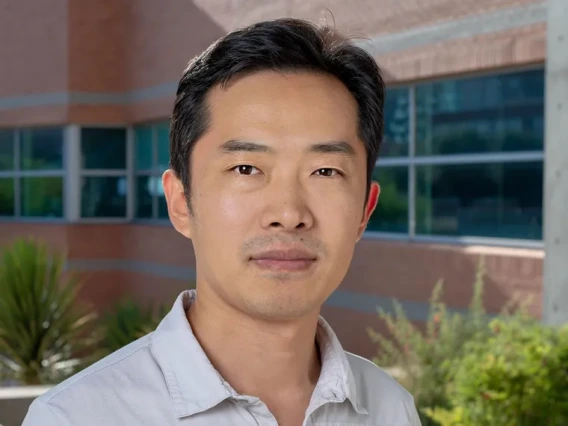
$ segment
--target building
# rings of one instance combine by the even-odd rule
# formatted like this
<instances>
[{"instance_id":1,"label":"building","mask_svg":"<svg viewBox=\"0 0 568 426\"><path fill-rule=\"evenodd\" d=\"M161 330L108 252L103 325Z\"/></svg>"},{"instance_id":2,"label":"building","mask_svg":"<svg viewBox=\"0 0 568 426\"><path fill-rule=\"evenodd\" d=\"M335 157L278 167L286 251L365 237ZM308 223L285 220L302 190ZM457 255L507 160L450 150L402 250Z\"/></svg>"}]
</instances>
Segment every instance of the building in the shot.
<instances>
[{"instance_id":1,"label":"building","mask_svg":"<svg viewBox=\"0 0 568 426\"><path fill-rule=\"evenodd\" d=\"M348 349L369 357L375 350L367 335L366 326L378 327L377 306L389 307L392 297L400 300L418 324L426 319L428 298L437 280L445 279L445 300L456 310L467 308L478 259L483 255L487 271L486 300L489 312L497 312L510 297L532 297L531 313L542 315L544 119L547 2L530 0L411 0L396 2L377 0L303 2L285 1L174 0L123 2L110 0L82 1L0 0L0 41L0 67L0 246L18 236L33 235L68 253L68 267L81 273L86 283L82 295L101 309L121 296L169 303L192 280L194 259L191 244L176 233L168 222L160 177L168 162L168 121L178 80L189 59L230 30L260 20L291 16L319 21L324 6L333 14L337 28L348 35L367 37L361 44L374 54L387 77L386 138L375 173L383 188L380 204L358 249L346 281L324 306L324 313Z\"/></svg>"}]
</instances>

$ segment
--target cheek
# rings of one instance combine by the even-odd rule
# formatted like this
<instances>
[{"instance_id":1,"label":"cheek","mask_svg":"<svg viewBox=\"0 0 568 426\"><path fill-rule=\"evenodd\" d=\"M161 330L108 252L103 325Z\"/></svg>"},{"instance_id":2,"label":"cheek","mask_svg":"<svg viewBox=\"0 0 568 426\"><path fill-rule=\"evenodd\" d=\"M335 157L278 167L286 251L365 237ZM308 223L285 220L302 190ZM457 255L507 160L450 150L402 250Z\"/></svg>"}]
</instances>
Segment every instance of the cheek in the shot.
<instances>
[{"instance_id":1,"label":"cheek","mask_svg":"<svg viewBox=\"0 0 568 426\"><path fill-rule=\"evenodd\" d=\"M363 201L356 200L357 197L337 197L329 196L314 205L317 210L317 216L321 225L321 231L331 240L343 243L347 243L356 240L363 215Z\"/></svg>"},{"instance_id":2,"label":"cheek","mask_svg":"<svg viewBox=\"0 0 568 426\"><path fill-rule=\"evenodd\" d=\"M212 232L223 233L233 233L242 229L249 220L253 214L250 203L247 203L243 196L235 192L212 191L211 194L205 195L201 198L200 206L204 207L199 212L204 219L202 223L206 223Z\"/></svg>"}]
</instances>

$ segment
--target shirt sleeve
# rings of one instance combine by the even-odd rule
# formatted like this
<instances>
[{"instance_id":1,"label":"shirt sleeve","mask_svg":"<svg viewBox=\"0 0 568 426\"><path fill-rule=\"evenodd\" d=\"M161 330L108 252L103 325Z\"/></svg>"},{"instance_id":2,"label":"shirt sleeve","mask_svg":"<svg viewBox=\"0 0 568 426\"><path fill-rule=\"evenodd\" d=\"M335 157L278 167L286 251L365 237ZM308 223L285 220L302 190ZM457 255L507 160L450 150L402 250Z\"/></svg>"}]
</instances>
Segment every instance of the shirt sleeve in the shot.
<instances>
[{"instance_id":1,"label":"shirt sleeve","mask_svg":"<svg viewBox=\"0 0 568 426\"><path fill-rule=\"evenodd\" d=\"M61 415L57 414L55 410L47 403L39 399L37 399L32 402L22 425L23 426L71 426L67 420Z\"/></svg>"},{"instance_id":2,"label":"shirt sleeve","mask_svg":"<svg viewBox=\"0 0 568 426\"><path fill-rule=\"evenodd\" d=\"M411 420L410 426L422 426L419 415L417 411L416 406L414 400L414 398L412 398L412 403L410 408L410 412Z\"/></svg>"}]
</instances>

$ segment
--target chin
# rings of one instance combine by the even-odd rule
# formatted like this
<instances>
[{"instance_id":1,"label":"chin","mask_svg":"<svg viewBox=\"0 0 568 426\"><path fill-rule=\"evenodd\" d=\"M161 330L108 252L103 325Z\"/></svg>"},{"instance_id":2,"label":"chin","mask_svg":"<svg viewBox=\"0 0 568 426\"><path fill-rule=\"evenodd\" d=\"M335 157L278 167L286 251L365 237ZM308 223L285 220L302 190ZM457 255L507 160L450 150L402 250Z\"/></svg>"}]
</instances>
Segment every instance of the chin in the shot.
<instances>
[{"instance_id":1,"label":"chin","mask_svg":"<svg viewBox=\"0 0 568 426\"><path fill-rule=\"evenodd\" d=\"M307 289L303 291L298 289L288 288L282 288L260 294L253 300L249 300L247 304L247 309L251 315L270 320L288 320L300 318L316 311L319 312L322 303L319 303L319 297L316 301L313 294L309 295Z\"/></svg>"}]
</instances>

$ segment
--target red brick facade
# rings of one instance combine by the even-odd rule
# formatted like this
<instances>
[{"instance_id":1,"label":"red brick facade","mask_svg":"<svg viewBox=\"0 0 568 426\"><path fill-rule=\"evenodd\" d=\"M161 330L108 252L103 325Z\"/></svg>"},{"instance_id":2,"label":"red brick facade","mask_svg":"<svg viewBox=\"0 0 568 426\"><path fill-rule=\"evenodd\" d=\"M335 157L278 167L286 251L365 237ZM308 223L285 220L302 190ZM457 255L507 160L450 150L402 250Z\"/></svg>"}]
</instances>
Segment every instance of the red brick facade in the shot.
<instances>
[{"instance_id":1,"label":"red brick facade","mask_svg":"<svg viewBox=\"0 0 568 426\"><path fill-rule=\"evenodd\" d=\"M539 3L528 0L374 0L309 2L305 1L199 0L191 2L182 0L90 1L71 0L41 1L6 0L0 4L0 41L0 69L0 126L133 123L167 118L171 112L175 85L188 61L229 30L260 20L286 16L302 17L315 21L326 15L324 7L333 13L337 28L348 35L371 38L410 31L458 19ZM358 246L353 263L342 289L354 292L426 303L437 280L444 279L446 286L445 300L454 308L465 308L470 298L475 268L481 254L485 257L488 273L485 299L490 311L497 312L506 300L516 295L533 297L532 314L541 314L543 250L433 245L365 239ZM546 24L535 24L469 37L464 37L388 53L376 57L390 84L544 63ZM23 234L40 237L59 249L66 249L70 260L123 259L169 266L194 266L192 246L169 226L7 223L0 221L0 247ZM175 295L188 285L186 281L125 270L83 271L85 280L84 297L100 308L125 295L143 301L152 300L170 303ZM364 330L368 326L379 327L376 315L326 305L324 312L349 350L369 356L374 351Z\"/></svg>"},{"instance_id":2,"label":"red brick facade","mask_svg":"<svg viewBox=\"0 0 568 426\"><path fill-rule=\"evenodd\" d=\"M543 255L542 250L434 245L414 243L398 243L365 239L358 244L350 270L340 290L416 302L427 302L437 281L443 278L445 289L445 300L451 308L466 309L472 294L472 286L480 256L484 258L487 275L485 282L485 302L488 312L497 314L508 300L532 298L531 313L540 317L542 298L542 269ZM144 262L173 267L194 267L195 260L191 243L170 227L141 225L73 225L9 224L0 222L0 244L5 244L19 236L30 235L40 238L59 250L66 250L69 260L105 260L114 259ZM191 280L174 279L132 271L118 270L99 271L91 270L81 273L84 283L83 297L101 310L119 297L128 296L141 302L172 303L175 296L190 284ZM324 312L341 337L347 340L348 349L370 356L372 347L366 335L366 326L380 327L377 315L326 306Z\"/></svg>"}]
</instances>

